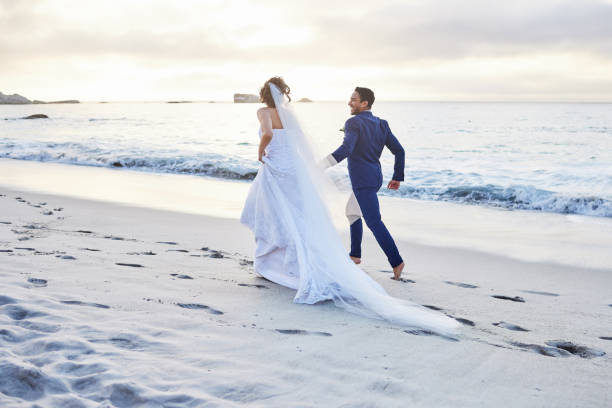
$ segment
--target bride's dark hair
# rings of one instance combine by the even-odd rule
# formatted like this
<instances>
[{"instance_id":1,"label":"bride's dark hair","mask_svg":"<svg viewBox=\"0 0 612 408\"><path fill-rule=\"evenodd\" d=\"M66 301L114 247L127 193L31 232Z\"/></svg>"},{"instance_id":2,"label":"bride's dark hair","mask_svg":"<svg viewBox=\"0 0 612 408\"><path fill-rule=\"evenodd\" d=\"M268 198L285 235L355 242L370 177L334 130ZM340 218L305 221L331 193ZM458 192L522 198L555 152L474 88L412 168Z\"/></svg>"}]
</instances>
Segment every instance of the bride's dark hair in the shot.
<instances>
[{"instance_id":1,"label":"bride's dark hair","mask_svg":"<svg viewBox=\"0 0 612 408\"><path fill-rule=\"evenodd\" d=\"M291 101L290 92L290 88L281 77L272 77L264 83L263 87L260 90L260 101L264 103L269 107L276 108L272 94L270 89L269 84L272 83L277 86L282 93Z\"/></svg>"}]
</instances>

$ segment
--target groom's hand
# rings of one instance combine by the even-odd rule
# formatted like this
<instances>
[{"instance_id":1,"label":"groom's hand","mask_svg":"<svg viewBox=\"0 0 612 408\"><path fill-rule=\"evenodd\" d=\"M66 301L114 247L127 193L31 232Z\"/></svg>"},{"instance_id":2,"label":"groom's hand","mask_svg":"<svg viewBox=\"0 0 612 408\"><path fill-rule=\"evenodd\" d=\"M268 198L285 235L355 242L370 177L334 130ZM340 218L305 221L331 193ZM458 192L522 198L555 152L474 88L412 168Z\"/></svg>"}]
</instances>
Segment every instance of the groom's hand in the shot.
<instances>
[{"instance_id":1,"label":"groom's hand","mask_svg":"<svg viewBox=\"0 0 612 408\"><path fill-rule=\"evenodd\" d=\"M391 180L388 184L387 188L393 190L398 190L400 186L400 181L395 180Z\"/></svg>"}]
</instances>

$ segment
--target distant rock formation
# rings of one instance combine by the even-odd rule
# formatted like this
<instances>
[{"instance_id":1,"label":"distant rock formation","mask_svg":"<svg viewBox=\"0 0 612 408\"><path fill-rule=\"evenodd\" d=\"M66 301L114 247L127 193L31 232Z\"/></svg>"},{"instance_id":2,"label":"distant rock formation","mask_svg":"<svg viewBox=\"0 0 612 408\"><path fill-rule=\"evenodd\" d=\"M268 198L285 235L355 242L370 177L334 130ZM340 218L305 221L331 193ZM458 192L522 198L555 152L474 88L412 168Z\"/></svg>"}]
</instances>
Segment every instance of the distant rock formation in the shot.
<instances>
[{"instance_id":1,"label":"distant rock formation","mask_svg":"<svg viewBox=\"0 0 612 408\"><path fill-rule=\"evenodd\" d=\"M53 104L78 104L81 102L77 100L62 100L60 101L42 102L40 103Z\"/></svg>"},{"instance_id":2,"label":"distant rock formation","mask_svg":"<svg viewBox=\"0 0 612 408\"><path fill-rule=\"evenodd\" d=\"M32 101L20 95L16 94L10 95L6 95L0 92L0 104L77 104L81 102L77 100L64 100L48 102L37 100Z\"/></svg>"},{"instance_id":3,"label":"distant rock formation","mask_svg":"<svg viewBox=\"0 0 612 408\"><path fill-rule=\"evenodd\" d=\"M234 103L257 103L261 101L259 101L259 97L258 95L250 94L240 94L236 93L238 94L234 94Z\"/></svg>"},{"instance_id":4,"label":"distant rock formation","mask_svg":"<svg viewBox=\"0 0 612 408\"><path fill-rule=\"evenodd\" d=\"M311 99L307 98L302 98L297 101L298 102L314 102Z\"/></svg>"},{"instance_id":5,"label":"distant rock formation","mask_svg":"<svg viewBox=\"0 0 612 408\"><path fill-rule=\"evenodd\" d=\"M16 94L10 95L6 95L1 92L0 93L0 104L31 104L32 102L28 99L20 95Z\"/></svg>"},{"instance_id":6,"label":"distant rock formation","mask_svg":"<svg viewBox=\"0 0 612 408\"><path fill-rule=\"evenodd\" d=\"M37 119L48 118L48 116L44 114L34 114L26 117L22 117L22 119Z\"/></svg>"}]
</instances>

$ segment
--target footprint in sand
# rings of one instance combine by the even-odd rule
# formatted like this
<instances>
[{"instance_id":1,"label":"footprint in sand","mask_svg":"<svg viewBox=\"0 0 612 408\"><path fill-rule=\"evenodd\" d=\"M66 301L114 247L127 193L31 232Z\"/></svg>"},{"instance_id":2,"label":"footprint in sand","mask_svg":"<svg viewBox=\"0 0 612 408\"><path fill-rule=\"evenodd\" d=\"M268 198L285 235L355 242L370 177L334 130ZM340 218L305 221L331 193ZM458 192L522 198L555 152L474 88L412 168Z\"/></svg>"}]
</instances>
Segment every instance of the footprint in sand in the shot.
<instances>
[{"instance_id":1,"label":"footprint in sand","mask_svg":"<svg viewBox=\"0 0 612 408\"><path fill-rule=\"evenodd\" d=\"M35 248L25 247L14 247L14 249L19 250L32 251L36 251Z\"/></svg>"},{"instance_id":2,"label":"footprint in sand","mask_svg":"<svg viewBox=\"0 0 612 408\"><path fill-rule=\"evenodd\" d=\"M74 232L85 234L91 234L94 232L87 230L78 230Z\"/></svg>"},{"instance_id":3,"label":"footprint in sand","mask_svg":"<svg viewBox=\"0 0 612 408\"><path fill-rule=\"evenodd\" d=\"M220 315L224 314L224 312L217 310L206 305L193 303L177 303L177 306L188 309L197 310L205 310L211 314Z\"/></svg>"},{"instance_id":4,"label":"footprint in sand","mask_svg":"<svg viewBox=\"0 0 612 408\"><path fill-rule=\"evenodd\" d=\"M46 287L47 285L47 280L43 279L35 278L28 278L28 282L31 283L36 286L41 287Z\"/></svg>"},{"instance_id":5,"label":"footprint in sand","mask_svg":"<svg viewBox=\"0 0 612 408\"><path fill-rule=\"evenodd\" d=\"M171 245L177 245L177 243L172 241L156 241L156 243Z\"/></svg>"},{"instance_id":6,"label":"footprint in sand","mask_svg":"<svg viewBox=\"0 0 612 408\"><path fill-rule=\"evenodd\" d=\"M177 278L180 279L186 279L190 280L194 279L190 276L185 274L178 274L174 273L169 275Z\"/></svg>"},{"instance_id":7,"label":"footprint in sand","mask_svg":"<svg viewBox=\"0 0 612 408\"><path fill-rule=\"evenodd\" d=\"M612 340L612 337L608 336L601 336L603 337L599 337L599 339L606 340Z\"/></svg>"},{"instance_id":8,"label":"footprint in sand","mask_svg":"<svg viewBox=\"0 0 612 408\"><path fill-rule=\"evenodd\" d=\"M201 250L206 252L210 252L210 254L206 256L213 258L220 259L225 257L222 252L223 251L215 250L211 249L207 247L202 247Z\"/></svg>"},{"instance_id":9,"label":"footprint in sand","mask_svg":"<svg viewBox=\"0 0 612 408\"><path fill-rule=\"evenodd\" d=\"M301 335L313 335L324 336L328 337L333 335L332 334L327 332L317 331L309 331L298 329L274 329L278 332L282 334Z\"/></svg>"},{"instance_id":10,"label":"footprint in sand","mask_svg":"<svg viewBox=\"0 0 612 408\"><path fill-rule=\"evenodd\" d=\"M126 254L129 255L148 255L150 256L154 255L158 255L157 254L151 251L145 251L141 252L130 252Z\"/></svg>"},{"instance_id":11,"label":"footprint in sand","mask_svg":"<svg viewBox=\"0 0 612 408\"><path fill-rule=\"evenodd\" d=\"M0 249L0 253L12 253L13 251L14 250L8 249Z\"/></svg>"},{"instance_id":12,"label":"footprint in sand","mask_svg":"<svg viewBox=\"0 0 612 408\"><path fill-rule=\"evenodd\" d=\"M99 249L85 248L80 248L81 250L90 251L97 252L101 251Z\"/></svg>"},{"instance_id":13,"label":"footprint in sand","mask_svg":"<svg viewBox=\"0 0 612 408\"><path fill-rule=\"evenodd\" d=\"M549 347L543 346L536 344L528 344L517 342L508 342L512 345L528 351L531 351L545 356L552 357L568 357L572 355L568 351L554 347Z\"/></svg>"},{"instance_id":14,"label":"footprint in sand","mask_svg":"<svg viewBox=\"0 0 612 408\"><path fill-rule=\"evenodd\" d=\"M417 283L413 280L409 279L400 277L400 278L396 280L396 281L404 283ZM394 277L390 277L390 279L395 280Z\"/></svg>"},{"instance_id":15,"label":"footprint in sand","mask_svg":"<svg viewBox=\"0 0 612 408\"><path fill-rule=\"evenodd\" d=\"M37 229L37 230L41 229L45 229L47 228L44 224L40 224L32 223L30 224L24 225L23 228L30 229Z\"/></svg>"},{"instance_id":16,"label":"footprint in sand","mask_svg":"<svg viewBox=\"0 0 612 408\"><path fill-rule=\"evenodd\" d=\"M555 293L542 291L526 290L522 290L522 292L527 293L545 296L557 297L560 295Z\"/></svg>"},{"instance_id":17,"label":"footprint in sand","mask_svg":"<svg viewBox=\"0 0 612 408\"><path fill-rule=\"evenodd\" d=\"M169 249L165 251L168 252L176 252L187 253L190 251L183 249Z\"/></svg>"},{"instance_id":18,"label":"footprint in sand","mask_svg":"<svg viewBox=\"0 0 612 408\"><path fill-rule=\"evenodd\" d=\"M515 346L547 356L554 357L566 357L574 355L587 359L604 356L606 353L602 351L573 343L568 341L557 340L555 341L547 341L545 346L534 344L527 344L516 342L511 342L510 344Z\"/></svg>"},{"instance_id":19,"label":"footprint in sand","mask_svg":"<svg viewBox=\"0 0 612 408\"><path fill-rule=\"evenodd\" d=\"M268 289L270 288L264 285L258 284L253 284L239 283L236 285L246 287L253 287L261 289Z\"/></svg>"},{"instance_id":20,"label":"footprint in sand","mask_svg":"<svg viewBox=\"0 0 612 408\"><path fill-rule=\"evenodd\" d=\"M457 342L460 341L456 338L439 334L435 333L435 332L423 329L406 329L408 330L404 330L404 332L412 335L423 336L436 336L446 340L451 341Z\"/></svg>"},{"instance_id":21,"label":"footprint in sand","mask_svg":"<svg viewBox=\"0 0 612 408\"><path fill-rule=\"evenodd\" d=\"M137 267L144 267L143 265L131 263L115 263L115 264L120 266Z\"/></svg>"},{"instance_id":22,"label":"footprint in sand","mask_svg":"<svg viewBox=\"0 0 612 408\"><path fill-rule=\"evenodd\" d=\"M0 221L0 224L11 225L12 223L13 222L4 221Z\"/></svg>"},{"instance_id":23,"label":"footprint in sand","mask_svg":"<svg viewBox=\"0 0 612 408\"><path fill-rule=\"evenodd\" d=\"M443 308L437 306L431 305L422 305L425 307L429 309L439 311L443 310Z\"/></svg>"},{"instance_id":24,"label":"footprint in sand","mask_svg":"<svg viewBox=\"0 0 612 408\"><path fill-rule=\"evenodd\" d=\"M57 255L56 257L66 260L75 260L77 259L73 256L69 255Z\"/></svg>"},{"instance_id":25,"label":"footprint in sand","mask_svg":"<svg viewBox=\"0 0 612 408\"><path fill-rule=\"evenodd\" d=\"M469 288L471 289L478 288L478 286L470 284L458 282L449 281L445 281L445 283L463 288Z\"/></svg>"},{"instance_id":26,"label":"footprint in sand","mask_svg":"<svg viewBox=\"0 0 612 408\"><path fill-rule=\"evenodd\" d=\"M512 297L501 295L492 295L491 297L498 299L507 300L515 302L525 303L525 300L521 297L518 296Z\"/></svg>"},{"instance_id":27,"label":"footprint in sand","mask_svg":"<svg viewBox=\"0 0 612 408\"><path fill-rule=\"evenodd\" d=\"M606 355L606 353L600 350L595 349L587 347L588 346L579 345L569 341L557 340L549 341L545 342L549 346L564 350L574 355L578 356L582 358L589 359L596 357L600 357Z\"/></svg>"},{"instance_id":28,"label":"footprint in sand","mask_svg":"<svg viewBox=\"0 0 612 408\"><path fill-rule=\"evenodd\" d=\"M253 261L245 259L241 259L240 261L240 265L243 266L251 266L255 263Z\"/></svg>"},{"instance_id":29,"label":"footprint in sand","mask_svg":"<svg viewBox=\"0 0 612 408\"><path fill-rule=\"evenodd\" d=\"M496 323L492 323L492 325L510 330L515 331L527 332L531 331L520 326L501 321Z\"/></svg>"},{"instance_id":30,"label":"footprint in sand","mask_svg":"<svg viewBox=\"0 0 612 408\"><path fill-rule=\"evenodd\" d=\"M475 323L469 319L461 318L450 316L458 322L464 325L474 327L475 325Z\"/></svg>"},{"instance_id":31,"label":"footprint in sand","mask_svg":"<svg viewBox=\"0 0 612 408\"><path fill-rule=\"evenodd\" d=\"M96 303L91 303L74 300L68 300L64 301L61 301L61 303L71 305L88 306L105 309L110 309L110 306L102 304Z\"/></svg>"}]
</instances>

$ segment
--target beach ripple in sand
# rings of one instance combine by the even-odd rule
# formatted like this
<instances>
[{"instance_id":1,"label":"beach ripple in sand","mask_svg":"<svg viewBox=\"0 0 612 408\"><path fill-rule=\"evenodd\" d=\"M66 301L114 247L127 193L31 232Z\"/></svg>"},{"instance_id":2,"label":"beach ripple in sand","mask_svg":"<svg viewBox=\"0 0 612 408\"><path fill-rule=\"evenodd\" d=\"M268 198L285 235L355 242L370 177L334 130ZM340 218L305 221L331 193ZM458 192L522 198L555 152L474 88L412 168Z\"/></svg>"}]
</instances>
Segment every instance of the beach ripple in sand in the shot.
<instances>
[{"instance_id":1,"label":"beach ripple in sand","mask_svg":"<svg viewBox=\"0 0 612 408\"><path fill-rule=\"evenodd\" d=\"M19 350L19 354L29 356L52 352L60 352L70 359L74 356L91 354L95 351L85 343L79 340L54 340L45 339L26 344Z\"/></svg>"},{"instance_id":2,"label":"beach ripple in sand","mask_svg":"<svg viewBox=\"0 0 612 408\"><path fill-rule=\"evenodd\" d=\"M45 315L45 313L29 310L17 305L10 304L2 307L2 312L10 318L14 320L22 320L28 318L36 317Z\"/></svg>"},{"instance_id":3,"label":"beach ripple in sand","mask_svg":"<svg viewBox=\"0 0 612 408\"><path fill-rule=\"evenodd\" d=\"M20 327L30 330L35 331L46 333L54 333L61 330L61 326L57 325L49 324L38 322L33 322L25 320L17 321L16 320L15 324Z\"/></svg>"},{"instance_id":4,"label":"beach ripple in sand","mask_svg":"<svg viewBox=\"0 0 612 408\"><path fill-rule=\"evenodd\" d=\"M38 338L44 335L43 333L38 333L23 327L15 326L17 327L13 327L0 329L0 340L4 341L18 344L27 341Z\"/></svg>"},{"instance_id":5,"label":"beach ripple in sand","mask_svg":"<svg viewBox=\"0 0 612 408\"><path fill-rule=\"evenodd\" d=\"M269 385L256 383L254 384L243 384L235 386L225 385L217 386L211 390L211 394L223 399L226 400L244 403L267 399L275 396L272 389Z\"/></svg>"},{"instance_id":6,"label":"beach ripple in sand","mask_svg":"<svg viewBox=\"0 0 612 408\"><path fill-rule=\"evenodd\" d=\"M13 304L17 303L17 300L8 296L2 295L0 295L0 306L2 306L8 304Z\"/></svg>"},{"instance_id":7,"label":"beach ripple in sand","mask_svg":"<svg viewBox=\"0 0 612 408\"><path fill-rule=\"evenodd\" d=\"M54 369L57 373L66 374L73 376L80 377L101 373L106 371L109 369L103 364L99 363L83 364L72 362L64 362L56 365Z\"/></svg>"},{"instance_id":8,"label":"beach ripple in sand","mask_svg":"<svg viewBox=\"0 0 612 408\"><path fill-rule=\"evenodd\" d=\"M30 367L23 364L8 356L3 356L0 366L0 392L8 396L17 397L29 401L37 400L47 393L55 394L68 392L67 388L61 381L51 378L35 367Z\"/></svg>"}]
</instances>

